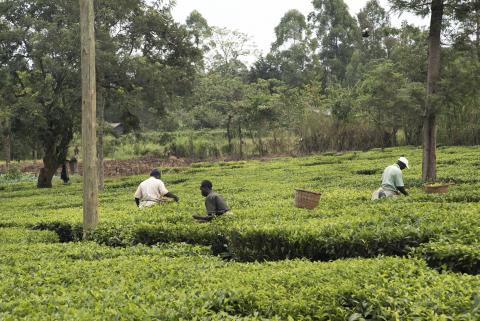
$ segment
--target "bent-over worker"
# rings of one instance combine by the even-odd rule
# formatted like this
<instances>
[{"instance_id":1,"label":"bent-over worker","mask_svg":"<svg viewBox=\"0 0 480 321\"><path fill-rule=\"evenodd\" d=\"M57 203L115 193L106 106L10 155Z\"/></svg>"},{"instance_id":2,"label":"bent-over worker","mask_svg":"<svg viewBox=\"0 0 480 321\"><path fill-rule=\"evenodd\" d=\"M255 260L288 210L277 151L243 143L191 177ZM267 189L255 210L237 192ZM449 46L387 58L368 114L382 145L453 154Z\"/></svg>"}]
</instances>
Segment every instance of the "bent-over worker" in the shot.
<instances>
[{"instance_id":1,"label":"bent-over worker","mask_svg":"<svg viewBox=\"0 0 480 321\"><path fill-rule=\"evenodd\" d=\"M402 194L408 197L408 194L404 186L402 170L409 167L408 159L402 156L398 159L396 163L385 168L382 177L382 183L380 188L373 192L372 196L372 200L380 199L386 197L396 197Z\"/></svg>"},{"instance_id":2,"label":"bent-over worker","mask_svg":"<svg viewBox=\"0 0 480 321\"><path fill-rule=\"evenodd\" d=\"M167 190L164 183L160 178L162 173L157 169L153 169L150 174L150 178L143 181L138 187L136 191L134 196L136 205L140 208L149 207L160 203L165 201L164 197L168 197L174 199L177 203L180 199L175 195Z\"/></svg>"}]
</instances>

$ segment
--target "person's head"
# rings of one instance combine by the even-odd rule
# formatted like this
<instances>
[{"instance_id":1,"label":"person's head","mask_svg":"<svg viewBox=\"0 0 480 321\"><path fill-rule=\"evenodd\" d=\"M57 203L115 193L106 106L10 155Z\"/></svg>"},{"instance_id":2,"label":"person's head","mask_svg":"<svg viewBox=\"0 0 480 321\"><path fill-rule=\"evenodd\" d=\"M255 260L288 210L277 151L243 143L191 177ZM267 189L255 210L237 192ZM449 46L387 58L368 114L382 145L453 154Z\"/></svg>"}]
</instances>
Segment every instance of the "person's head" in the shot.
<instances>
[{"instance_id":1,"label":"person's head","mask_svg":"<svg viewBox=\"0 0 480 321\"><path fill-rule=\"evenodd\" d=\"M213 186L212 182L208 180L203 180L201 183L200 188L202 196L204 196L205 197L209 195L212 190Z\"/></svg>"},{"instance_id":2,"label":"person's head","mask_svg":"<svg viewBox=\"0 0 480 321\"><path fill-rule=\"evenodd\" d=\"M160 179L161 175L161 174L160 170L159 170L155 168L156 169L154 169L150 172L150 176L155 178Z\"/></svg>"},{"instance_id":3,"label":"person's head","mask_svg":"<svg viewBox=\"0 0 480 321\"><path fill-rule=\"evenodd\" d=\"M401 170L406 169L404 168L409 168L409 162L407 158L402 156L403 157L400 157L397 161L397 163Z\"/></svg>"}]
</instances>

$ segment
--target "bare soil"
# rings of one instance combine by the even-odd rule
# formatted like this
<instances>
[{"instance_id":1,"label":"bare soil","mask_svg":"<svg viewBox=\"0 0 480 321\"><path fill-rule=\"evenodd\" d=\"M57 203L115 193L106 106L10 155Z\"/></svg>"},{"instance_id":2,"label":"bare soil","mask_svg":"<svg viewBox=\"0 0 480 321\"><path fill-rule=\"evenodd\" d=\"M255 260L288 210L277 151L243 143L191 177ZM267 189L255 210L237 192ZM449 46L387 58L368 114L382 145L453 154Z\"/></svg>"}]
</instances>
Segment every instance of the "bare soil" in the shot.
<instances>
[{"instance_id":1,"label":"bare soil","mask_svg":"<svg viewBox=\"0 0 480 321\"><path fill-rule=\"evenodd\" d=\"M147 174L154 168L177 167L181 167L189 165L191 161L173 157L166 159L157 159L153 158L129 160L104 160L104 175L107 177ZM43 165L42 161L37 161L36 164L29 162L16 163L12 162L12 166L18 167L22 172L29 173L34 173L38 174ZM78 173L82 175L82 162L79 162L78 167ZM5 164L0 164L0 173L5 172ZM62 170L60 167L58 171Z\"/></svg>"}]
</instances>

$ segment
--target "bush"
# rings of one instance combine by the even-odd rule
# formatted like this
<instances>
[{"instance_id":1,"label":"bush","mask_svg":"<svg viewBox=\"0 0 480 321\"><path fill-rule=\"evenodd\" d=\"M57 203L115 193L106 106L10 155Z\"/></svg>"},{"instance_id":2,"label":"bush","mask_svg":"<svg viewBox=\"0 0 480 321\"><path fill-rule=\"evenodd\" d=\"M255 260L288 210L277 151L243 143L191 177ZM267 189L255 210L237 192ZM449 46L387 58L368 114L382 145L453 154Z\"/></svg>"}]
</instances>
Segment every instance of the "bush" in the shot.
<instances>
[{"instance_id":1,"label":"bush","mask_svg":"<svg viewBox=\"0 0 480 321\"><path fill-rule=\"evenodd\" d=\"M4 245L5 244L21 244L28 243L26 244L41 243L55 243L59 241L57 234L51 231L35 231L27 230L23 228L18 228L12 227L10 228L0 228L0 244Z\"/></svg>"}]
</instances>

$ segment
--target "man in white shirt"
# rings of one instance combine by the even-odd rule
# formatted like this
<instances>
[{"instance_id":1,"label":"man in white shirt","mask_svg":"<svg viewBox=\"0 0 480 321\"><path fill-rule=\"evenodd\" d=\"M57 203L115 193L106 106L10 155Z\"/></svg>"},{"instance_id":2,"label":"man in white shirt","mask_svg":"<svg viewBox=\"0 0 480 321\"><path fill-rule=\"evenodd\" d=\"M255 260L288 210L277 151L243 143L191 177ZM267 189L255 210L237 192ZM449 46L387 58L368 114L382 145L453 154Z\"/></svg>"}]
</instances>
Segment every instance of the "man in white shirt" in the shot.
<instances>
[{"instance_id":1,"label":"man in white shirt","mask_svg":"<svg viewBox=\"0 0 480 321\"><path fill-rule=\"evenodd\" d=\"M150 174L150 178L147 179L140 184L137 189L134 196L135 197L135 201L138 207L141 208L149 207L160 203L164 201L164 197L168 197L173 199L177 202L180 201L178 197L167 190L162 180L160 180L161 172L157 169L153 169Z\"/></svg>"},{"instance_id":2,"label":"man in white shirt","mask_svg":"<svg viewBox=\"0 0 480 321\"><path fill-rule=\"evenodd\" d=\"M408 196L408 194L404 187L403 177L402 170L409 167L408 159L402 156L398 160L395 164L388 166L384 171L382 177L382 183L380 188L375 191L372 195L372 200L375 200L386 197L396 197L400 195L400 193L405 194L403 195Z\"/></svg>"}]
</instances>

